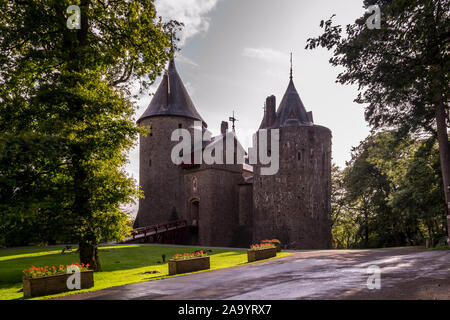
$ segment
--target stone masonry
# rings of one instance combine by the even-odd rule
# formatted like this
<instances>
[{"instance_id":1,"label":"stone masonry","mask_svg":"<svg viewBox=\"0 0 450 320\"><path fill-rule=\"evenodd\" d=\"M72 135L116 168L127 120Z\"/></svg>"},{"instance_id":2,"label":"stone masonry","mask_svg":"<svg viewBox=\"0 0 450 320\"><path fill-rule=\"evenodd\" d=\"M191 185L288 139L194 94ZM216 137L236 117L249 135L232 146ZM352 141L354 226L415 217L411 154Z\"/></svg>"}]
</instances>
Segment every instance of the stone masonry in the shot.
<instances>
[{"instance_id":1,"label":"stone masonry","mask_svg":"<svg viewBox=\"0 0 450 320\"><path fill-rule=\"evenodd\" d=\"M274 175L262 176L260 163L251 166L247 163L230 165L224 164L176 165L171 162L171 150L178 142L171 142L172 132L180 127L192 131L194 121L202 121L203 131L207 130L207 125L195 108L172 60L166 73L148 108L137 122L142 126L151 126L151 134L140 137L140 184L146 198L139 201L139 209L134 226L141 227L168 222L175 207L178 219L188 220L192 233L189 243L210 246L229 246L246 247L267 238L279 238L286 247L301 249L329 248L331 244L331 130L314 124L312 112L307 112L296 90L291 76L288 88L277 110L275 96L267 97L264 116L259 130L277 129L280 133L280 170ZM223 122L221 126L221 135L213 138L211 144L230 134L227 123ZM236 137L235 158L239 143ZM203 150L209 144L204 143Z\"/></svg>"}]
</instances>

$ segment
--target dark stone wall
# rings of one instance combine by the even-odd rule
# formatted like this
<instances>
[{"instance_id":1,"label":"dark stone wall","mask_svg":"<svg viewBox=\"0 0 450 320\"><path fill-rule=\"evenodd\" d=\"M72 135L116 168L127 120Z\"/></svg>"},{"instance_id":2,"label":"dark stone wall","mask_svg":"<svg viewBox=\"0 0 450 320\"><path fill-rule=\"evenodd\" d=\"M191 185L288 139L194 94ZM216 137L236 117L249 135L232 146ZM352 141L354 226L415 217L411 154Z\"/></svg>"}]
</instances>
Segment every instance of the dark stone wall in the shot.
<instances>
[{"instance_id":1,"label":"dark stone wall","mask_svg":"<svg viewBox=\"0 0 450 320\"><path fill-rule=\"evenodd\" d=\"M253 202L254 206L253 219L253 238L254 242L269 238L279 238L284 244L299 249L319 249L330 248L331 244L331 131L325 127L317 126L293 126L280 128L280 169L277 175L269 176L260 176L260 166L255 166L254 171Z\"/></svg>"},{"instance_id":2,"label":"dark stone wall","mask_svg":"<svg viewBox=\"0 0 450 320\"><path fill-rule=\"evenodd\" d=\"M237 185L242 179L242 170L235 170L236 166L217 165L211 166L202 165L200 169L188 170L185 175L185 191L186 197L185 212L190 213L190 208L192 201L199 201L199 227L198 231L199 243L206 246L232 246L235 233L239 224L238 195ZM187 219L190 223L189 213Z\"/></svg>"},{"instance_id":3,"label":"dark stone wall","mask_svg":"<svg viewBox=\"0 0 450 320\"><path fill-rule=\"evenodd\" d=\"M241 184L238 186L239 190L239 225L244 226L251 226L253 221L252 216L253 218L253 184Z\"/></svg>"},{"instance_id":4,"label":"dark stone wall","mask_svg":"<svg viewBox=\"0 0 450 320\"><path fill-rule=\"evenodd\" d=\"M239 226L235 233L234 237L234 241L233 245L237 247L244 248L249 248L253 241L253 184L241 184L238 186L239 190Z\"/></svg>"},{"instance_id":5,"label":"dark stone wall","mask_svg":"<svg viewBox=\"0 0 450 320\"><path fill-rule=\"evenodd\" d=\"M152 135L140 136L140 160L139 183L144 193L145 199L139 199L139 210L134 227L142 227L162 223L169 221L173 207L175 207L179 218L185 217L184 206L184 183L183 170L172 162L171 157L172 148L179 142L171 142L171 136L173 131L181 127L186 129L194 124L194 120L182 117L164 116L146 118L141 121L141 126L145 126L152 125Z\"/></svg>"}]
</instances>

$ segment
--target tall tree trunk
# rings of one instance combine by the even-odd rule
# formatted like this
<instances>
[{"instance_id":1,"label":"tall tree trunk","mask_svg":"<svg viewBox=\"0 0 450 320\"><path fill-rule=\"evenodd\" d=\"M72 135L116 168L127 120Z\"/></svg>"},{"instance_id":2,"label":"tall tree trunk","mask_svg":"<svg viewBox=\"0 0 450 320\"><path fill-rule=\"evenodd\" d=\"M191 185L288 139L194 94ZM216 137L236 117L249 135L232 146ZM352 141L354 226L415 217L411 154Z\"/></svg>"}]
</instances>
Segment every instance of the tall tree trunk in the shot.
<instances>
[{"instance_id":1,"label":"tall tree trunk","mask_svg":"<svg viewBox=\"0 0 450 320\"><path fill-rule=\"evenodd\" d=\"M74 185L77 189L74 205L74 213L80 217L86 217L88 221L92 216L92 211L89 202L91 196L88 185L88 173L83 164L83 160L90 157L85 155L83 151L79 146L74 146L74 157L73 161L75 169ZM73 70L77 72L81 71L82 62L84 58L83 48L88 45L87 40L89 28L89 22L87 13L91 0L80 0L80 11L81 15L80 23L81 27L77 32L78 43L70 55L74 61ZM80 263L89 264L91 269L97 272L101 272L101 265L98 255L97 240L91 230L86 230L87 234L82 235L79 244ZM76 106L80 111L84 108L81 104Z\"/></svg>"},{"instance_id":2,"label":"tall tree trunk","mask_svg":"<svg viewBox=\"0 0 450 320\"><path fill-rule=\"evenodd\" d=\"M369 238L369 230L368 213L366 208L364 212L365 222L365 228L364 226L365 232L364 238L365 244L365 248L368 248Z\"/></svg>"},{"instance_id":3,"label":"tall tree trunk","mask_svg":"<svg viewBox=\"0 0 450 320\"><path fill-rule=\"evenodd\" d=\"M435 75L433 81L434 96L433 100L435 108L435 114L440 156L440 160L443 184L446 206L446 210L445 215L447 219L444 229L446 229L448 239L450 239L450 149L449 138L447 130L447 106L446 104L448 100L446 96L443 92L442 86L448 84L444 75L441 70L442 69L440 64L435 66ZM438 8L440 11L440 2Z\"/></svg>"},{"instance_id":4,"label":"tall tree trunk","mask_svg":"<svg viewBox=\"0 0 450 320\"><path fill-rule=\"evenodd\" d=\"M97 272L98 272L102 271L100 261L98 255L98 250L97 245L96 245L89 241L83 240L82 240L79 245L80 262L86 264L84 265L89 264L89 268Z\"/></svg>"},{"instance_id":5,"label":"tall tree trunk","mask_svg":"<svg viewBox=\"0 0 450 320\"><path fill-rule=\"evenodd\" d=\"M435 111L437 127L437 131L439 146L441 167L443 183L445 196L447 212L447 235L450 239L450 148L449 139L447 131L446 117L446 113L445 106L442 100L442 96L440 96L438 105L436 103Z\"/></svg>"},{"instance_id":6,"label":"tall tree trunk","mask_svg":"<svg viewBox=\"0 0 450 320\"><path fill-rule=\"evenodd\" d=\"M88 177L89 174L83 166L81 159L85 156L78 146L73 146L72 149L73 155L72 162L74 166L74 184L76 189L76 193L73 205L73 214L81 220L85 218L88 222L92 217L92 209L90 205L90 201L91 195L88 184L89 184ZM81 236L79 242L79 247L80 263L89 264L91 269L97 272L101 271L101 267L97 250L97 239L93 231L87 229Z\"/></svg>"}]
</instances>

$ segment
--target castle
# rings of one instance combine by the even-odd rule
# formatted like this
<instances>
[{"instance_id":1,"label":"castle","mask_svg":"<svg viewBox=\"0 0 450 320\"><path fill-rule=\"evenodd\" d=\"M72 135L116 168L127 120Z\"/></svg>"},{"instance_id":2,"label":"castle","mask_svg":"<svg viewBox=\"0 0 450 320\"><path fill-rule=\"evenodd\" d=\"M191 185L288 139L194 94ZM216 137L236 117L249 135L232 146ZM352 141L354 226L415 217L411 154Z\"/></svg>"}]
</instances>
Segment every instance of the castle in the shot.
<instances>
[{"instance_id":1,"label":"castle","mask_svg":"<svg viewBox=\"0 0 450 320\"><path fill-rule=\"evenodd\" d=\"M194 121L202 122L202 131L206 131L207 125L196 109L176 69L175 62L171 60L168 68L150 104L138 121L138 125L151 127L151 133L140 137L140 182L145 198L139 200L139 208L134 227L143 227L178 219L188 220L191 229L189 243L207 246L221 246L246 247L267 238L278 238L287 248L306 249L322 249L331 247L331 145L332 133L328 128L314 124L312 112L307 112L294 85L292 72L287 90L277 110L275 96L267 97L263 119L258 131L264 129L279 129L279 171L273 175L261 175L262 164L250 165L244 161L239 164L222 164L174 165L171 156L172 149L178 142L171 140L172 132L180 127L194 132ZM202 149L229 134L228 122L222 122L221 135L202 145ZM237 154L239 144L236 140L234 158Z\"/></svg>"}]
</instances>

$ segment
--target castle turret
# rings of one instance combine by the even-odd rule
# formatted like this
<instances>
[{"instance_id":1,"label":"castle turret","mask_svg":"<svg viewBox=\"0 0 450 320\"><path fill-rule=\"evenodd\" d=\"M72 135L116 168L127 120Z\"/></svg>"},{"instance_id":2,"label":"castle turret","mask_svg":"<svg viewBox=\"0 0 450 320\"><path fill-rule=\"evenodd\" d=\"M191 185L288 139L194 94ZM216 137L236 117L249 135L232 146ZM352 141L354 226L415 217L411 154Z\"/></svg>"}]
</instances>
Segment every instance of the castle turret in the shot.
<instances>
[{"instance_id":1,"label":"castle turret","mask_svg":"<svg viewBox=\"0 0 450 320\"><path fill-rule=\"evenodd\" d=\"M289 85L276 113L275 119L271 120L267 102L264 119L260 129L280 129L280 148L279 171L274 175L261 175L260 165L254 166L253 201L253 241L255 242L268 238L277 238L292 248L303 249L310 249L329 248L331 244L331 130L322 126L314 125L312 113L307 111L295 87L291 71Z\"/></svg>"},{"instance_id":2,"label":"castle turret","mask_svg":"<svg viewBox=\"0 0 450 320\"><path fill-rule=\"evenodd\" d=\"M148 126L152 129L149 135L140 137L140 161L139 182L146 198L139 200L139 208L134 227L141 227L168 222L175 207L179 218L185 218L184 189L184 181L182 169L171 161L171 149L179 142L171 142L171 136L173 131L179 128L187 128L192 127L195 121L202 121L204 127L208 127L197 111L176 69L175 62L171 60L168 68L150 104L138 121L139 126Z\"/></svg>"}]
</instances>

